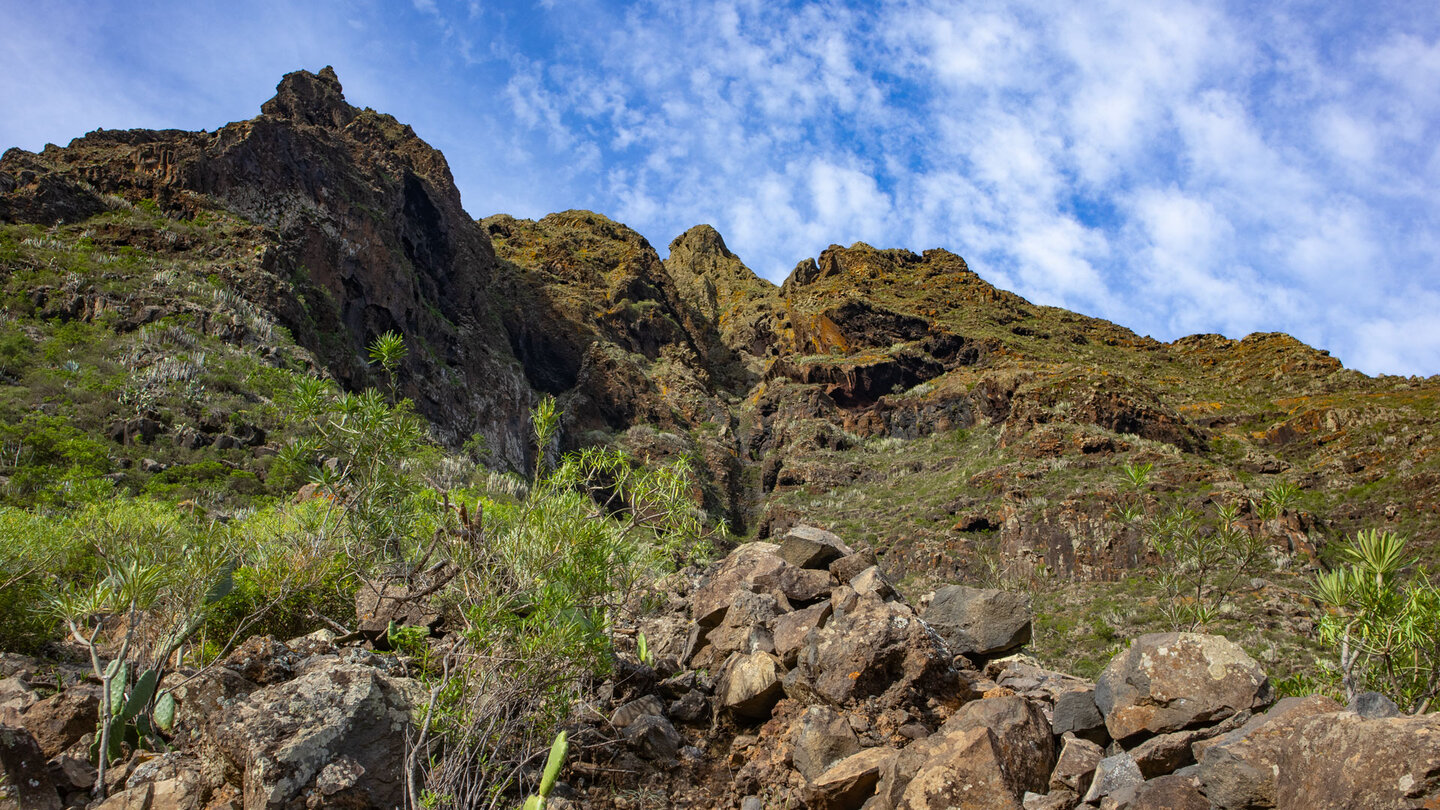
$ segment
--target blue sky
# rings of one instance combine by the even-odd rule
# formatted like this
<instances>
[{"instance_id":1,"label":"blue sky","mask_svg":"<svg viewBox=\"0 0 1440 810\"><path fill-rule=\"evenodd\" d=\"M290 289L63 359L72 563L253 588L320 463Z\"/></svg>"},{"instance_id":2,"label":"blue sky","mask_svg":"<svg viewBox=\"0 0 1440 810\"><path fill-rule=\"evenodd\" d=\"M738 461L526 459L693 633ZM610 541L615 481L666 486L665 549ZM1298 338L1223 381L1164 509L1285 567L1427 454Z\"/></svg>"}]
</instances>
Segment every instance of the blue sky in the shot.
<instances>
[{"instance_id":1,"label":"blue sky","mask_svg":"<svg viewBox=\"0 0 1440 810\"><path fill-rule=\"evenodd\" d=\"M1440 374L1440 4L1421 2L1020 2L889 0L873 3L517 1L28 3L0 0L0 147L40 148L99 127L210 128L254 116L285 71L335 66L351 102L393 114L447 154L469 213L535 217L572 207L598 210L640 231L661 251L683 229L707 221L755 271L777 282L798 262L833 243L954 250L987 280L1041 303L1065 306L1167 340L1197 332L1287 331L1367 373Z\"/></svg>"}]
</instances>

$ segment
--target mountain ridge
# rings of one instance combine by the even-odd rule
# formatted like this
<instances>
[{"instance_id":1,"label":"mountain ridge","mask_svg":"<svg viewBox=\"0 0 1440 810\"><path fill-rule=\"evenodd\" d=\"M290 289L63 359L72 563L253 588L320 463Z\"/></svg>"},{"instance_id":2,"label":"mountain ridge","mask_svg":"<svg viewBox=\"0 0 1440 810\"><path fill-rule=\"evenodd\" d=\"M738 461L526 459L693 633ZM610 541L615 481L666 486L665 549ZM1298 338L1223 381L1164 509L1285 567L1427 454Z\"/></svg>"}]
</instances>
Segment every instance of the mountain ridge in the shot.
<instances>
[{"instance_id":1,"label":"mountain ridge","mask_svg":"<svg viewBox=\"0 0 1440 810\"><path fill-rule=\"evenodd\" d=\"M346 103L338 77L328 69L287 74L258 117L207 132L101 130L37 154L11 148L0 160L0 223L8 223L11 260L44 282L12 276L10 313L33 343L43 320L105 325L118 348L131 344L142 329L213 311L235 321L242 309L286 332L275 339L256 337L265 329L198 324L203 337L263 357L262 366L319 368L351 390L381 383L364 350L379 333L396 330L413 348L398 370L398 388L452 448L480 435L494 467L530 468L528 409L544 394L556 395L564 415L561 449L611 443L652 459L692 456L703 470L704 506L742 534L766 538L802 520L835 525L885 551L896 579L973 575L993 544L1011 561L1038 560L1064 576L1103 581L1121 577L1145 556L1139 538L1113 520L1118 466L1148 462L1167 489L1204 505L1226 492L1243 499L1282 479L1306 492L1305 514L1273 538L1288 556L1325 547L1325 537L1379 520L1433 544L1440 440L1431 429L1440 381L1367 376L1285 334L1260 332L1238 340L1203 333L1165 343L1104 320L1034 303L983 281L956 253L835 245L804 261L778 286L757 276L710 225L697 225L672 239L665 259L636 231L594 212L566 211L527 221L499 213L476 220L465 211L444 157L394 118ZM94 431L147 419L145 446L111 448L128 486L146 486L140 463L158 437L222 436L200 403L125 411L96 397ZM171 263L167 281L136 282L86 259L86 250ZM283 433L283 415L234 417L263 407L242 405L225 417ZM226 461L270 486L263 454ZM233 396L270 404L271 395L238 383ZM855 504L878 501L885 506L861 521ZM46 261L82 268L47 276Z\"/></svg>"}]
</instances>

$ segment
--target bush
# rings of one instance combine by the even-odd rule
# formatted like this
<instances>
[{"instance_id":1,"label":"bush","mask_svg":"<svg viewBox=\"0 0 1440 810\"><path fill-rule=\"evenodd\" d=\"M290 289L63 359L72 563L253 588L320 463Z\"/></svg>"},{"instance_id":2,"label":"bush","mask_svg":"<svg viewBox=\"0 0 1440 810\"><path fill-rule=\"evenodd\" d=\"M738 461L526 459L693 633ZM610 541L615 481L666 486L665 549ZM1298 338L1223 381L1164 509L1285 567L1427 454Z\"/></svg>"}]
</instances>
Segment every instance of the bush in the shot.
<instances>
[{"instance_id":1,"label":"bush","mask_svg":"<svg viewBox=\"0 0 1440 810\"><path fill-rule=\"evenodd\" d=\"M1414 560L1405 556L1405 537L1388 531L1359 531L1341 552L1350 564L1316 575L1315 594L1327 611L1318 624L1323 639L1337 648L1345 698L1350 701L1362 690L1382 691L1409 713L1425 713L1440 688L1440 594L1424 568L1416 568Z\"/></svg>"}]
</instances>

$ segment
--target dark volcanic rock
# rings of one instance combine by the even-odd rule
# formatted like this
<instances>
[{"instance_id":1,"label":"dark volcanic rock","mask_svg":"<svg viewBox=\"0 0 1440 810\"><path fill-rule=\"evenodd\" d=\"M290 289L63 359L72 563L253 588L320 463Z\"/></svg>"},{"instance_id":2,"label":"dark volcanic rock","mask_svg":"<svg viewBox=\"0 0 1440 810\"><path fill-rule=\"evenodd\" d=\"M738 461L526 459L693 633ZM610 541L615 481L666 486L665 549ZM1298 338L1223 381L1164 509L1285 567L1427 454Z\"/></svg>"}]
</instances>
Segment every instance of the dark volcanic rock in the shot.
<instances>
[{"instance_id":1,"label":"dark volcanic rock","mask_svg":"<svg viewBox=\"0 0 1440 810\"><path fill-rule=\"evenodd\" d=\"M1030 640L1032 615L1029 596L1021 594L989 589L979 589L958 585L939 588L922 616L946 642L953 653L987 656L1002 653L1020 646Z\"/></svg>"}]
</instances>

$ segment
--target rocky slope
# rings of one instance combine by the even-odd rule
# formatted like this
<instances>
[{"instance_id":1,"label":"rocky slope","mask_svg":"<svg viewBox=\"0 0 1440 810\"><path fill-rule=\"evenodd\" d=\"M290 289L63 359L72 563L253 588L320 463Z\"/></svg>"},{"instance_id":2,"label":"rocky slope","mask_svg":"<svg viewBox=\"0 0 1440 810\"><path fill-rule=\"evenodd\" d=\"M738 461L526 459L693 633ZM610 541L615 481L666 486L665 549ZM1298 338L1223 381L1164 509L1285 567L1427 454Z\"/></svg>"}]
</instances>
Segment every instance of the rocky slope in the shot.
<instances>
[{"instance_id":1,"label":"rocky slope","mask_svg":"<svg viewBox=\"0 0 1440 810\"><path fill-rule=\"evenodd\" d=\"M829 532L799 525L774 542L747 543L703 572L689 571L666 582L666 600L620 631L651 642L644 654L632 643L568 726L571 755L548 808L816 808L820 810L942 810L947 807L1022 810L1205 810L1209 808L1422 808L1440 802L1440 717L1402 716L1378 694L1363 694L1350 710L1322 696L1276 700L1264 667L1223 637L1190 633L1151 633L1128 642L1093 681L1042 667L1020 651L1032 635L1031 605L1023 594L951 585L909 604L879 572L870 549L857 550ZM111 796L95 810L142 807L181 810L399 807L405 799L407 756L428 693L411 675L420 659L370 649L360 633L347 640L322 632L287 642L257 636L216 665L166 676L178 699L172 752L137 752L107 776ZM84 806L97 775L84 756L101 690L76 669L0 655L0 770L15 790L0 799L32 810ZM357 622L433 610L427 597L358 605Z\"/></svg>"},{"instance_id":2,"label":"rocky slope","mask_svg":"<svg viewBox=\"0 0 1440 810\"><path fill-rule=\"evenodd\" d=\"M777 538L798 521L827 526L877 550L882 569L912 596L943 582L982 579L1031 587L1056 619L1039 630L1036 649L1050 661L1079 655L1094 671L1120 636L1142 630L1157 594L1130 572L1154 562L1135 527L1117 513L1126 504L1122 464L1153 466L1143 506L1239 504L1248 525L1270 542L1282 585L1325 560L1327 542L1362 526L1403 530L1433 559L1440 506L1440 442L1435 429L1440 380L1370 378L1285 335L1194 336L1165 344L1101 320L1035 304L985 283L957 254L833 246L799 265L779 288L755 276L708 225L677 236L664 259L637 233L598 214L571 210L531 222L498 215L475 221L464 211L443 156L390 116L350 106L330 69L288 74L257 117L209 132L100 131L37 154L11 149L0 162L0 255L7 267L3 421L22 438L38 412L86 430L99 448L94 470L138 491L194 479L205 462L221 462L228 488L211 505L253 494L285 495L266 473L286 421L266 369L317 367L353 389L382 382L363 354L375 335L393 328L411 344L399 386L452 446L480 434L496 467L527 467L527 411L540 394L556 394L564 411L563 447L611 442L651 459L690 455L703 469L704 504L742 536ZM1306 630L1287 590L1258 588L1239 601L1247 647L1294 659L1297 649L1275 639ZM1278 515L1262 517L1253 506L1277 482L1298 488ZM182 350L193 370L161 371L161 359ZM177 396L173 381L191 375L205 393ZM23 470L7 469L12 495Z\"/></svg>"}]
</instances>

